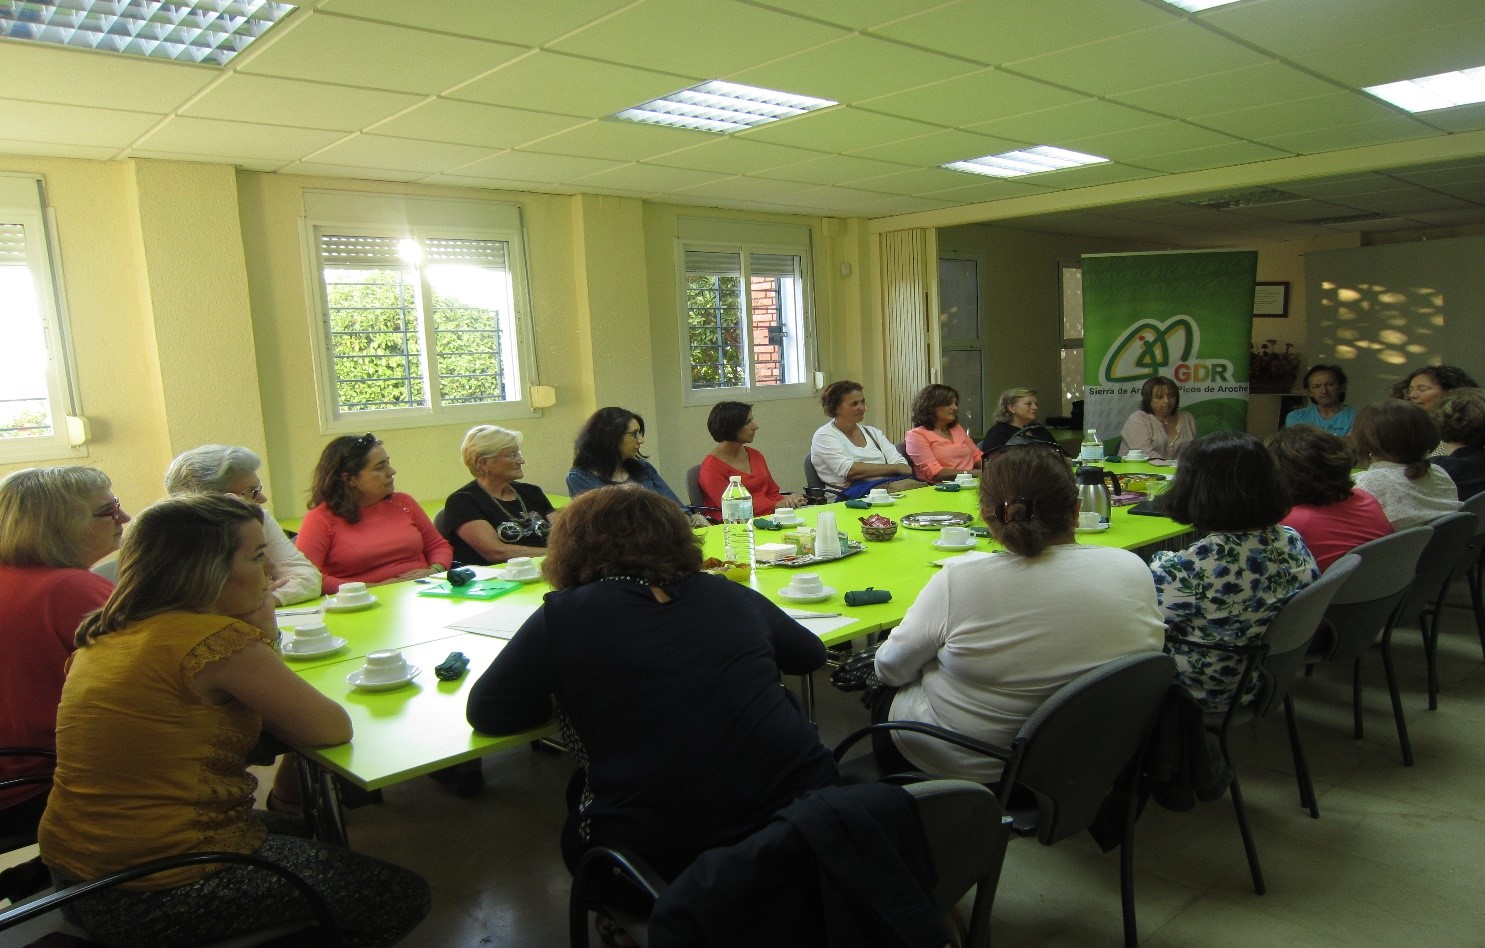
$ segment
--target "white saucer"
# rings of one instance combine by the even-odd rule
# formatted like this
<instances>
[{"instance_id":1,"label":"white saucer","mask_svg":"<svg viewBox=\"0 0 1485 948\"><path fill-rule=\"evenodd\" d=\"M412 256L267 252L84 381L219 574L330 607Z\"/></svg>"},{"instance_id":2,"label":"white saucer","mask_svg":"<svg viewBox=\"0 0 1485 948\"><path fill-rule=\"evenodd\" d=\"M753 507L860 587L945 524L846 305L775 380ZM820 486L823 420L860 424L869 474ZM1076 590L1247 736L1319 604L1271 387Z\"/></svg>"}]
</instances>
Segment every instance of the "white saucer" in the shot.
<instances>
[{"instance_id":1,"label":"white saucer","mask_svg":"<svg viewBox=\"0 0 1485 948\"><path fill-rule=\"evenodd\" d=\"M895 504L896 500L890 497L885 500L878 500L867 497L865 500L873 506L890 506Z\"/></svg>"},{"instance_id":2,"label":"white saucer","mask_svg":"<svg viewBox=\"0 0 1485 948\"><path fill-rule=\"evenodd\" d=\"M778 594L783 598L794 602L809 603L825 601L837 591L832 587L824 586L819 593L811 594L802 594L792 593L788 587L781 588Z\"/></svg>"},{"instance_id":3,"label":"white saucer","mask_svg":"<svg viewBox=\"0 0 1485 948\"><path fill-rule=\"evenodd\" d=\"M1126 463L1148 463L1150 459L1146 456L1134 457L1126 454L1121 460Z\"/></svg>"},{"instance_id":4,"label":"white saucer","mask_svg":"<svg viewBox=\"0 0 1485 948\"><path fill-rule=\"evenodd\" d=\"M494 577L499 580L509 582L515 582L525 584L538 581L542 578L539 570L533 575L525 577L520 577L509 575L508 571L504 569L495 570Z\"/></svg>"},{"instance_id":5,"label":"white saucer","mask_svg":"<svg viewBox=\"0 0 1485 948\"><path fill-rule=\"evenodd\" d=\"M803 518L799 518L790 520L782 520L773 515L772 519L781 527L788 529L796 529L806 524Z\"/></svg>"},{"instance_id":6,"label":"white saucer","mask_svg":"<svg viewBox=\"0 0 1485 948\"><path fill-rule=\"evenodd\" d=\"M326 599L323 605L328 612L348 612L359 611L375 605L378 600L374 594L368 594L368 599L362 602L352 603L341 603L333 596Z\"/></svg>"},{"instance_id":7,"label":"white saucer","mask_svg":"<svg viewBox=\"0 0 1485 948\"><path fill-rule=\"evenodd\" d=\"M281 651L284 657L290 659L308 659L315 658L330 654L344 647L347 643L347 639L331 636L329 644L322 647L310 650L298 650L293 647L293 640L291 636L286 636L282 642Z\"/></svg>"},{"instance_id":8,"label":"white saucer","mask_svg":"<svg viewBox=\"0 0 1485 948\"><path fill-rule=\"evenodd\" d=\"M349 674L346 679L349 684L361 690L370 692L395 690L408 684L421 672L417 666L407 665L407 677L387 682L363 682L363 669L359 669Z\"/></svg>"},{"instance_id":9,"label":"white saucer","mask_svg":"<svg viewBox=\"0 0 1485 948\"><path fill-rule=\"evenodd\" d=\"M1075 528L1075 532L1079 534L1083 534L1100 533L1106 531L1110 528L1111 524L1105 523L1095 527L1079 527Z\"/></svg>"},{"instance_id":10,"label":"white saucer","mask_svg":"<svg viewBox=\"0 0 1485 948\"><path fill-rule=\"evenodd\" d=\"M936 540L931 544L937 549L949 551L964 551L974 548L977 544L979 538L973 538L966 543L960 544L953 544L947 543L941 540Z\"/></svg>"}]
</instances>

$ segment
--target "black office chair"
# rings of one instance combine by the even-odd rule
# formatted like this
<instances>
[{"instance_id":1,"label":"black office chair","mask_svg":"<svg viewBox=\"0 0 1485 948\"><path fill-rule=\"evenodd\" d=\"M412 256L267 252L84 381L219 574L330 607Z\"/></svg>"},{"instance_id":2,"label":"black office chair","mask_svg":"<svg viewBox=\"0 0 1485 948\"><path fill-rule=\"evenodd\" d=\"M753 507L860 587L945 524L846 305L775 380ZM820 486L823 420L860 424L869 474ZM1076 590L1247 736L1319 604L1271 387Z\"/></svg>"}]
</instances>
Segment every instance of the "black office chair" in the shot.
<instances>
[{"instance_id":1,"label":"black office chair","mask_svg":"<svg viewBox=\"0 0 1485 948\"><path fill-rule=\"evenodd\" d=\"M1005 762L1001 777L992 789L1006 807L1009 832L1021 837L1034 836L1048 846L1087 830L1098 818L1111 791L1123 790L1125 807L1121 832L1121 901L1126 946L1138 944L1133 885L1133 831L1136 818L1138 767L1132 764L1144 746L1175 678L1174 660L1164 653L1144 653L1116 659L1087 672L1054 693L1025 723L1009 747L1000 747L942 728L916 722L881 722L854 732L837 745L834 752L838 762L852 745L878 730L903 730L924 734ZM846 774L870 767L870 756L846 761L842 769Z\"/></svg>"},{"instance_id":2,"label":"black office chair","mask_svg":"<svg viewBox=\"0 0 1485 948\"><path fill-rule=\"evenodd\" d=\"M441 509L433 516L433 523L438 533L446 540L452 541L453 538L449 535L446 529L446 523L445 510Z\"/></svg>"},{"instance_id":3,"label":"black office chair","mask_svg":"<svg viewBox=\"0 0 1485 948\"><path fill-rule=\"evenodd\" d=\"M824 490L825 486L819 475L818 471L814 466L811 453L807 452L803 460L803 468L806 488L812 490Z\"/></svg>"},{"instance_id":4,"label":"black office chair","mask_svg":"<svg viewBox=\"0 0 1485 948\"><path fill-rule=\"evenodd\" d=\"M0 899L20 900L50 886L50 876L36 859L0 871ZM12 852L36 844L36 826L24 826L0 835L0 854ZM0 757L13 758L31 758L55 763L56 753L42 748L18 747L0 747ZM46 786L52 782L52 773L48 772L8 778L0 781L0 791L23 786Z\"/></svg>"},{"instance_id":5,"label":"black office chair","mask_svg":"<svg viewBox=\"0 0 1485 948\"><path fill-rule=\"evenodd\" d=\"M706 506L706 500L701 489L699 479L701 464L696 464L687 469L685 476L685 480L688 498L688 502L693 508Z\"/></svg>"},{"instance_id":6,"label":"black office chair","mask_svg":"<svg viewBox=\"0 0 1485 948\"><path fill-rule=\"evenodd\" d=\"M1419 559L1415 581L1400 610L1400 622L1417 622L1423 641L1426 661L1429 710L1436 710L1439 688L1437 664L1437 645L1442 615L1442 604L1453 581L1464 575L1478 558L1478 550L1470 549L1481 520L1475 513L1461 511L1440 516L1426 524L1433 529L1433 534Z\"/></svg>"}]
</instances>

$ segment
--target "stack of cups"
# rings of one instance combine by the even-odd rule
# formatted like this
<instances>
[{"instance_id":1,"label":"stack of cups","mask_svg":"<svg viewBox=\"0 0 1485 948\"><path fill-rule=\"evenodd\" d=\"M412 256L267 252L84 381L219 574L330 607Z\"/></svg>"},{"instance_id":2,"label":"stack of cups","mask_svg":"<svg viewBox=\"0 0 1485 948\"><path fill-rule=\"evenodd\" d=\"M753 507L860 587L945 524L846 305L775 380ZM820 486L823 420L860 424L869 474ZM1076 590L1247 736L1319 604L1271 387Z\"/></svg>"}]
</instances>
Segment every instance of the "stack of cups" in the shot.
<instances>
[{"instance_id":1,"label":"stack of cups","mask_svg":"<svg viewBox=\"0 0 1485 948\"><path fill-rule=\"evenodd\" d=\"M822 511L817 517L815 527L815 540L814 551L816 556L822 559L839 557L842 553L840 536L836 522L836 517L834 511Z\"/></svg>"}]
</instances>

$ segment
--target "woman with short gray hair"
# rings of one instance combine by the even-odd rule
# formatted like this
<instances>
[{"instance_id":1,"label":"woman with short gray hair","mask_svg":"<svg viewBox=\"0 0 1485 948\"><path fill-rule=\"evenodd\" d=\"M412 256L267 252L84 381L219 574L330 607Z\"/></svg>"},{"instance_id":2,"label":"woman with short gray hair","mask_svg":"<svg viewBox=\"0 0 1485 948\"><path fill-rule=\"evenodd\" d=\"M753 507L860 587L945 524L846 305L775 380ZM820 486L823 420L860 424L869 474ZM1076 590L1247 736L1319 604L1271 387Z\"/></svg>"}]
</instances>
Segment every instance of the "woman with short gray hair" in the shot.
<instances>
[{"instance_id":1,"label":"woman with short gray hair","mask_svg":"<svg viewBox=\"0 0 1485 948\"><path fill-rule=\"evenodd\" d=\"M267 502L259 475L262 459L246 447L213 444L191 449L172 460L165 477L166 490L172 495L191 493L229 494L261 507ZM267 544L267 555L274 579L270 590L279 605L287 605L320 596L322 580L320 572L295 546L275 520L264 511L263 523Z\"/></svg>"},{"instance_id":2,"label":"woman with short gray hair","mask_svg":"<svg viewBox=\"0 0 1485 948\"><path fill-rule=\"evenodd\" d=\"M540 487L520 482L525 475L521 433L494 425L477 425L466 434L461 446L461 457L474 479L448 496L444 507L442 530L453 546L456 561L484 565L503 563L515 557L544 556L554 508Z\"/></svg>"}]
</instances>

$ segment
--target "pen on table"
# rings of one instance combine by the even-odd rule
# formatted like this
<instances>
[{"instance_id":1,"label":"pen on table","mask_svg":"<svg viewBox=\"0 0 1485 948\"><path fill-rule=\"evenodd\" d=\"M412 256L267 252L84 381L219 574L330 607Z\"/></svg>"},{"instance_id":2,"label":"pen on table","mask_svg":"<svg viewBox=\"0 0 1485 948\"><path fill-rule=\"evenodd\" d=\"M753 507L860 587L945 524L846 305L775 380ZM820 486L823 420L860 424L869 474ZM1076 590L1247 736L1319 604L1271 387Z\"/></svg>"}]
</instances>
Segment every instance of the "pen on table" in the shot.
<instances>
[{"instance_id":1,"label":"pen on table","mask_svg":"<svg viewBox=\"0 0 1485 948\"><path fill-rule=\"evenodd\" d=\"M837 612L829 613L795 613L786 611L786 615L795 619L815 619L835 617L839 617L843 614Z\"/></svg>"}]
</instances>

